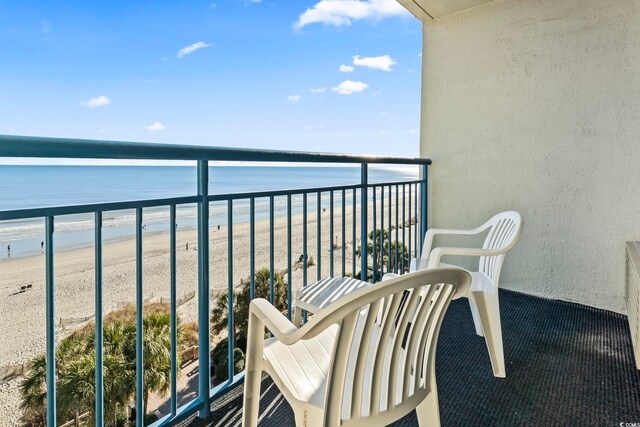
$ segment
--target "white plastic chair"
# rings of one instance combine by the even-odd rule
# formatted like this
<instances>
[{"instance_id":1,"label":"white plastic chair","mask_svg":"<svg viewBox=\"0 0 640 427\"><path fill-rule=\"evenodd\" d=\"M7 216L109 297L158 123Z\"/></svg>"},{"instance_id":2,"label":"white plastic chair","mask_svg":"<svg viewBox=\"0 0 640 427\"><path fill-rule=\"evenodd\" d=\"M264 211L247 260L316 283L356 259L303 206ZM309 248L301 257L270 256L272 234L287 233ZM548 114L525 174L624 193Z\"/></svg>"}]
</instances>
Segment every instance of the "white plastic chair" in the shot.
<instances>
[{"instance_id":1,"label":"white plastic chair","mask_svg":"<svg viewBox=\"0 0 640 427\"><path fill-rule=\"evenodd\" d=\"M263 298L252 301L250 311L244 391L243 427L257 426L262 371L267 372L293 408L296 426L382 426L394 422L416 408L420 426L440 426L435 375L435 350L441 323L450 301L466 293L471 283L470 274L460 269L435 269L405 275L386 281L384 285L367 287L347 295L322 310L299 329ZM265 340L265 328L275 336Z\"/></svg>"},{"instance_id":2,"label":"white plastic chair","mask_svg":"<svg viewBox=\"0 0 640 427\"><path fill-rule=\"evenodd\" d=\"M516 211L507 211L497 214L481 226L471 230L439 229L429 229L426 234L420 260L413 259L411 263L410 272L426 268L457 267L452 265L440 262L443 256L466 256L479 257L478 271L470 272L472 279L471 287L464 297L468 298L477 334L485 337L494 375L505 378L506 374L499 306L498 290L500 274L505 255L517 242L522 232L523 226L522 216ZM476 235L489 230L482 248L433 247L433 238L437 235Z\"/></svg>"}]
</instances>

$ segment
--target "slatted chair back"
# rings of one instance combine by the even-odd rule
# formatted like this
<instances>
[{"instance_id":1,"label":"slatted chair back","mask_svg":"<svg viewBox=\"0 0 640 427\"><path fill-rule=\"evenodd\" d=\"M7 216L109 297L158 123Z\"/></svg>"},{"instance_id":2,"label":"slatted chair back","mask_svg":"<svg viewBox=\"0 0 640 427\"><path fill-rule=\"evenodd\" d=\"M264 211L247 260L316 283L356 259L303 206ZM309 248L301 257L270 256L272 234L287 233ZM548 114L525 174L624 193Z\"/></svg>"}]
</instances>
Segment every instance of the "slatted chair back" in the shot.
<instances>
[{"instance_id":1,"label":"slatted chair back","mask_svg":"<svg viewBox=\"0 0 640 427\"><path fill-rule=\"evenodd\" d=\"M497 284L499 279L502 266L506 253L514 246L519 238L523 228L523 222L522 217L518 212L512 211L507 211L497 214L484 224L482 228L490 228L483 245L483 249L495 250L501 253L493 256L483 256L479 258L479 271L483 273L491 279Z\"/></svg>"},{"instance_id":2,"label":"slatted chair back","mask_svg":"<svg viewBox=\"0 0 640 427\"><path fill-rule=\"evenodd\" d=\"M339 326L332 356L325 401L325 426L358 426L385 425L399 419L414 409L427 397L435 383L435 352L440 326L450 301L465 294L469 288L471 277L466 271L455 269L432 269L408 274L356 292L337 302L319 314L310 322L307 336L313 336L336 322Z\"/></svg>"}]
</instances>

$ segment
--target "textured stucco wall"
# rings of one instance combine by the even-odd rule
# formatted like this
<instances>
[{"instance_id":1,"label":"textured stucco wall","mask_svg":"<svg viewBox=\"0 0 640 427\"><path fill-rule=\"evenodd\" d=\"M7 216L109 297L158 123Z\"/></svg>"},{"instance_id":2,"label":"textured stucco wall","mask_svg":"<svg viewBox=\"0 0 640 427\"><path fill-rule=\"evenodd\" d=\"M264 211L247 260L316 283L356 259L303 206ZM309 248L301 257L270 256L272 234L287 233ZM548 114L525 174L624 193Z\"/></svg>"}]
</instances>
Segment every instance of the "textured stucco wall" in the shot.
<instances>
[{"instance_id":1,"label":"textured stucco wall","mask_svg":"<svg viewBox=\"0 0 640 427\"><path fill-rule=\"evenodd\" d=\"M525 230L519 243L506 259L502 280L502 287L624 312L624 241L640 240L640 1L556 0L507 0L494 2L425 24L424 32L421 154L434 160L430 173L430 226L465 227L477 225L496 212L507 209L519 210L525 218Z\"/></svg>"}]
</instances>

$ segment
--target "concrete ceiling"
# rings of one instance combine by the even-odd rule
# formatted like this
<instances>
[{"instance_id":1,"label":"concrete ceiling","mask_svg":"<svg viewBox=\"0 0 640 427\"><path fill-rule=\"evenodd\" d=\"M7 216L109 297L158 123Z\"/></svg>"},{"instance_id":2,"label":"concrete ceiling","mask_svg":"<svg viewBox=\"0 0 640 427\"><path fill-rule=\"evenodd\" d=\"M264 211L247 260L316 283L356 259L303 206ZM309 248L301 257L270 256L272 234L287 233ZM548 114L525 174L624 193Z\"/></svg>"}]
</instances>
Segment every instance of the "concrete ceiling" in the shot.
<instances>
[{"instance_id":1,"label":"concrete ceiling","mask_svg":"<svg viewBox=\"0 0 640 427\"><path fill-rule=\"evenodd\" d=\"M491 0L396 0L420 20L424 21L449 15L455 13L490 2Z\"/></svg>"}]
</instances>

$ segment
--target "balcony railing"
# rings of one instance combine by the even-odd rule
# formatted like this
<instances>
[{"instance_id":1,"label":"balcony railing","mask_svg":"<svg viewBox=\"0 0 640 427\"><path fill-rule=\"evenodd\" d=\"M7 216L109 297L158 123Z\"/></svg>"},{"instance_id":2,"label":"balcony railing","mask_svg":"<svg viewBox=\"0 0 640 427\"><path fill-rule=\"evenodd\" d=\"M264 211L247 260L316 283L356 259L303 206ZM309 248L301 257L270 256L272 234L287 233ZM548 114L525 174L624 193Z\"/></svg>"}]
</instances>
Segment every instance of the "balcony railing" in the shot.
<instances>
[{"instance_id":1,"label":"balcony railing","mask_svg":"<svg viewBox=\"0 0 640 427\"><path fill-rule=\"evenodd\" d=\"M286 260L288 276L287 285L287 316L292 317L292 259L292 206L298 198L302 198L302 241L303 287L308 284L308 226L309 208L316 207L316 227L317 279L321 278L322 271L321 210L322 200L328 197L330 221L329 275L343 275L372 271L364 276L375 282L384 271L405 272L405 254L399 254L399 248L407 248L409 254L418 254L426 230L427 218L427 182L429 159L366 156L138 143L7 136L0 136L0 157L78 159L184 160L197 162L196 194L182 197L43 207L0 211L0 221L44 218L45 228L44 244L46 284L46 425L56 425L56 348L54 246L56 217L73 214L93 214L95 236L95 426L104 426L103 317L103 213L128 209L135 209L136 321L136 426L144 423L143 398L144 381L143 340L143 211L148 208L169 207L171 376L170 413L153 424L158 426L171 425L196 412L202 417L208 416L210 402L243 381L243 373L234 372L233 300L234 296L233 216L234 204L248 201L249 210L250 282L251 298L255 297L255 247L256 199L267 199L269 212L269 239L270 297L273 304L275 264L274 208L276 199L286 200L287 246ZM178 408L177 385L177 346L176 225L177 207L197 204L198 268L198 397ZM360 182L355 184L228 194L211 194L209 181L210 162L228 162L232 161L319 164L352 164L360 167ZM210 366L210 203L226 204L228 228L227 248L228 270L228 380L212 388ZM420 169L420 177L416 179L386 182L370 182L369 165L386 165L417 165ZM357 266L356 242L359 237L361 249L366 252L370 231L388 229L387 242L375 235L370 256L361 256ZM337 198L341 213L340 230L341 244L334 244L334 208ZM352 203L352 236L346 236L347 199ZM350 239L352 266L346 265L346 241ZM339 249L341 260L339 268L335 269L335 253ZM386 244L388 249L386 267L382 255ZM358 237L356 220L358 204L360 208ZM408 233L404 230L409 218Z\"/></svg>"}]
</instances>

